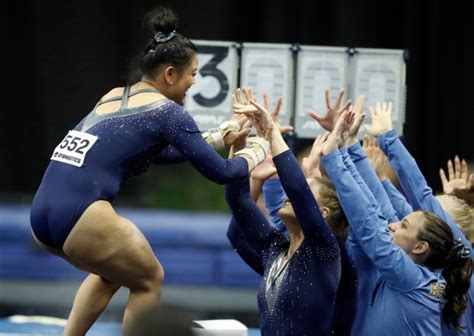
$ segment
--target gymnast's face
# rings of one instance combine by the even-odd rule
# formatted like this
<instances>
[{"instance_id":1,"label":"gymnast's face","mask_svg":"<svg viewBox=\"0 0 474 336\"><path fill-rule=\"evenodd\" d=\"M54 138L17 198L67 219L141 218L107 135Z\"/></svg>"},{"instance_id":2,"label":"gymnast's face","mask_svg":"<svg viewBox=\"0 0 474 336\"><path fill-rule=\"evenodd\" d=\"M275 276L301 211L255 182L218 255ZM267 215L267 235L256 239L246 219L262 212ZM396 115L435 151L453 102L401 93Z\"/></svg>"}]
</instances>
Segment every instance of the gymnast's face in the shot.
<instances>
[{"instance_id":1,"label":"gymnast's face","mask_svg":"<svg viewBox=\"0 0 474 336\"><path fill-rule=\"evenodd\" d=\"M424 221L423 212L414 212L403 218L400 222L392 223L388 225L389 232L392 237L394 243L402 248L405 252L411 256L413 251L416 249L419 243L418 234L422 227Z\"/></svg>"},{"instance_id":2,"label":"gymnast's face","mask_svg":"<svg viewBox=\"0 0 474 336\"><path fill-rule=\"evenodd\" d=\"M176 74L176 81L171 85L170 90L168 97L170 99L181 105L184 105L184 101L187 92L191 86L195 84L196 81L195 78L198 68L198 54L194 53L190 62L186 65L182 71Z\"/></svg>"}]
</instances>

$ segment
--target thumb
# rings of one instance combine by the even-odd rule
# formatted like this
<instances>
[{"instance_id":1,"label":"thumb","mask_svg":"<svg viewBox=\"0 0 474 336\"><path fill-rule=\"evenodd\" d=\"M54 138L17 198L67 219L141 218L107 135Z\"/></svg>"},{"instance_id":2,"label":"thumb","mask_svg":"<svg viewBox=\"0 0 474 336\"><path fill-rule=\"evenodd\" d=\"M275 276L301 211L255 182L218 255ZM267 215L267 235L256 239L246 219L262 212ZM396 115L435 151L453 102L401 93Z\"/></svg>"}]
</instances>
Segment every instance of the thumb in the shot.
<instances>
[{"instance_id":1,"label":"thumb","mask_svg":"<svg viewBox=\"0 0 474 336\"><path fill-rule=\"evenodd\" d=\"M280 132L283 134L290 132L294 130L293 126L291 126L287 125L289 126L284 126L280 128Z\"/></svg>"},{"instance_id":2,"label":"thumb","mask_svg":"<svg viewBox=\"0 0 474 336\"><path fill-rule=\"evenodd\" d=\"M250 132L250 128L243 128L242 130L238 131L237 135L236 136L237 139L240 139L248 136Z\"/></svg>"},{"instance_id":3,"label":"thumb","mask_svg":"<svg viewBox=\"0 0 474 336\"><path fill-rule=\"evenodd\" d=\"M322 120L322 117L319 115L313 110L309 110L308 113L312 118L319 122Z\"/></svg>"}]
</instances>

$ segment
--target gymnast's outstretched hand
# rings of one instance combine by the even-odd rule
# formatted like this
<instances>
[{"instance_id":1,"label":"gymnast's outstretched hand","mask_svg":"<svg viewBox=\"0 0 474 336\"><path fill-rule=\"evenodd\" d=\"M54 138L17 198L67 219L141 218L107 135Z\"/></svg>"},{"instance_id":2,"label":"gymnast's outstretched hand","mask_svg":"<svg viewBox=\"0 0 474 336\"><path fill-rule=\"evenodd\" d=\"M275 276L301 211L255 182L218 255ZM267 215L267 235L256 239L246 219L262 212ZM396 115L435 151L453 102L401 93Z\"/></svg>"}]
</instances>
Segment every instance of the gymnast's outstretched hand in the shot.
<instances>
[{"instance_id":1,"label":"gymnast's outstretched hand","mask_svg":"<svg viewBox=\"0 0 474 336\"><path fill-rule=\"evenodd\" d=\"M342 146L345 142L348 136L351 127L355 119L355 115L353 111L347 111L347 110L342 113L335 126L333 131L329 135L327 139L322 146L322 155L324 156L336 150Z\"/></svg>"},{"instance_id":2,"label":"gymnast's outstretched hand","mask_svg":"<svg viewBox=\"0 0 474 336\"><path fill-rule=\"evenodd\" d=\"M330 92L327 88L325 91L326 112L326 116L321 116L314 110L309 110L308 114L314 119L326 130L330 132L334 129L337 121L342 114L342 112L349 109L352 104L351 100L348 100L341 108L341 104L345 90L341 89L335 102L334 106L331 106L330 97Z\"/></svg>"},{"instance_id":3,"label":"gymnast's outstretched hand","mask_svg":"<svg viewBox=\"0 0 474 336\"><path fill-rule=\"evenodd\" d=\"M392 123L391 115L392 115L392 102L385 103L387 102L381 102L383 103L377 102L375 108L369 107L369 110L371 114L372 121L371 125L365 126L368 133L373 136L376 137L392 129L393 128Z\"/></svg>"},{"instance_id":4,"label":"gymnast's outstretched hand","mask_svg":"<svg viewBox=\"0 0 474 336\"><path fill-rule=\"evenodd\" d=\"M320 167L320 161L322 154L322 146L329 136L330 132L325 132L324 134L318 135L313 143L311 150L308 156L303 158L302 163L303 172L307 178L313 178L321 176Z\"/></svg>"}]
</instances>

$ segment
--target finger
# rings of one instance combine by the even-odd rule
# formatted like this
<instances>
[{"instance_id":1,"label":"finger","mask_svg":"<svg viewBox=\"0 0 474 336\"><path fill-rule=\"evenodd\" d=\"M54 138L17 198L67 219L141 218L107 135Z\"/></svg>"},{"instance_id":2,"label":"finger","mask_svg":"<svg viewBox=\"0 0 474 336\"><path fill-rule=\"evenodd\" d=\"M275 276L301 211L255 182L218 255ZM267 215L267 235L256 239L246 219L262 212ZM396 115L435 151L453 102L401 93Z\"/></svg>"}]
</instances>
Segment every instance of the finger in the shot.
<instances>
[{"instance_id":1,"label":"finger","mask_svg":"<svg viewBox=\"0 0 474 336\"><path fill-rule=\"evenodd\" d=\"M280 132L283 134L285 134L289 132L292 132L294 130L293 126L287 125L289 126L284 126L280 128Z\"/></svg>"},{"instance_id":2,"label":"finger","mask_svg":"<svg viewBox=\"0 0 474 336\"><path fill-rule=\"evenodd\" d=\"M245 138L250 134L250 128L245 128L241 130L242 131L237 132L236 138L238 139Z\"/></svg>"},{"instance_id":3,"label":"finger","mask_svg":"<svg viewBox=\"0 0 474 336\"><path fill-rule=\"evenodd\" d=\"M242 104L242 99L241 94L242 96L241 89L239 88L237 88L235 96L236 98L236 100L238 104Z\"/></svg>"},{"instance_id":4,"label":"finger","mask_svg":"<svg viewBox=\"0 0 474 336\"><path fill-rule=\"evenodd\" d=\"M364 105L365 101L365 95L359 95L356 99L355 105L354 109L357 114L359 114L363 112Z\"/></svg>"},{"instance_id":5,"label":"finger","mask_svg":"<svg viewBox=\"0 0 474 336\"><path fill-rule=\"evenodd\" d=\"M244 94L245 102L247 103L253 98L253 94L250 88L246 87L245 86L243 90Z\"/></svg>"},{"instance_id":6,"label":"finger","mask_svg":"<svg viewBox=\"0 0 474 336\"><path fill-rule=\"evenodd\" d=\"M334 106L334 110L338 111L342 101L344 94L344 89L341 89L339 92L339 93Z\"/></svg>"},{"instance_id":7,"label":"finger","mask_svg":"<svg viewBox=\"0 0 474 336\"><path fill-rule=\"evenodd\" d=\"M364 113L356 115L355 124L357 128L358 129L365 118L365 113Z\"/></svg>"},{"instance_id":8,"label":"finger","mask_svg":"<svg viewBox=\"0 0 474 336\"><path fill-rule=\"evenodd\" d=\"M348 110L352 108L353 111L353 107L352 102L351 100L348 100L344 105L341 110Z\"/></svg>"},{"instance_id":9,"label":"finger","mask_svg":"<svg viewBox=\"0 0 474 336\"><path fill-rule=\"evenodd\" d=\"M314 111L313 110L309 110L308 113L311 117L320 123L321 122L323 118Z\"/></svg>"},{"instance_id":10,"label":"finger","mask_svg":"<svg viewBox=\"0 0 474 336\"><path fill-rule=\"evenodd\" d=\"M327 132L324 133L322 137L322 142L325 142L328 138L330 134L331 133L327 131Z\"/></svg>"},{"instance_id":11,"label":"finger","mask_svg":"<svg viewBox=\"0 0 474 336\"><path fill-rule=\"evenodd\" d=\"M388 108L387 113L390 117L392 113L392 102L389 102L388 104Z\"/></svg>"},{"instance_id":12,"label":"finger","mask_svg":"<svg viewBox=\"0 0 474 336\"><path fill-rule=\"evenodd\" d=\"M455 175L454 173L453 164L451 160L448 160L447 167L448 165L448 174L449 180L453 180Z\"/></svg>"},{"instance_id":13,"label":"finger","mask_svg":"<svg viewBox=\"0 0 474 336\"><path fill-rule=\"evenodd\" d=\"M282 97L279 97L277 100L274 110L272 114L272 116L274 117L274 121L276 119L278 119L279 113L282 103Z\"/></svg>"},{"instance_id":14,"label":"finger","mask_svg":"<svg viewBox=\"0 0 474 336\"><path fill-rule=\"evenodd\" d=\"M326 89L325 92L325 101L327 109L331 109L330 98L330 96L329 89Z\"/></svg>"},{"instance_id":15,"label":"finger","mask_svg":"<svg viewBox=\"0 0 474 336\"><path fill-rule=\"evenodd\" d=\"M470 190L474 187L474 173L470 174L467 187L468 187L469 191Z\"/></svg>"},{"instance_id":16,"label":"finger","mask_svg":"<svg viewBox=\"0 0 474 336\"><path fill-rule=\"evenodd\" d=\"M456 179L462 178L461 177L461 163L459 158L457 154L454 159L454 174Z\"/></svg>"},{"instance_id":17,"label":"finger","mask_svg":"<svg viewBox=\"0 0 474 336\"><path fill-rule=\"evenodd\" d=\"M380 102L377 102L375 108L375 112L378 114L380 114L382 110L382 107Z\"/></svg>"},{"instance_id":18,"label":"finger","mask_svg":"<svg viewBox=\"0 0 474 336\"><path fill-rule=\"evenodd\" d=\"M269 106L269 102L268 95L265 91L263 94L263 104L266 109L267 109L271 108Z\"/></svg>"},{"instance_id":19,"label":"finger","mask_svg":"<svg viewBox=\"0 0 474 336\"><path fill-rule=\"evenodd\" d=\"M467 182L468 180L468 169L467 162L463 159L461 162L461 178L462 180Z\"/></svg>"},{"instance_id":20,"label":"finger","mask_svg":"<svg viewBox=\"0 0 474 336\"><path fill-rule=\"evenodd\" d=\"M440 167L439 173L442 184L444 194L445 193L449 192L448 191L447 189L448 181L445 174L444 170L441 168Z\"/></svg>"},{"instance_id":21,"label":"finger","mask_svg":"<svg viewBox=\"0 0 474 336\"><path fill-rule=\"evenodd\" d=\"M313 149L318 147L319 146L320 146L323 141L322 142L323 135L319 134L321 135L317 135L313 143L312 147Z\"/></svg>"},{"instance_id":22,"label":"finger","mask_svg":"<svg viewBox=\"0 0 474 336\"><path fill-rule=\"evenodd\" d=\"M252 100L249 101L252 105L262 112L268 113L269 114L268 110L261 104L257 102L258 101L252 99Z\"/></svg>"}]
</instances>

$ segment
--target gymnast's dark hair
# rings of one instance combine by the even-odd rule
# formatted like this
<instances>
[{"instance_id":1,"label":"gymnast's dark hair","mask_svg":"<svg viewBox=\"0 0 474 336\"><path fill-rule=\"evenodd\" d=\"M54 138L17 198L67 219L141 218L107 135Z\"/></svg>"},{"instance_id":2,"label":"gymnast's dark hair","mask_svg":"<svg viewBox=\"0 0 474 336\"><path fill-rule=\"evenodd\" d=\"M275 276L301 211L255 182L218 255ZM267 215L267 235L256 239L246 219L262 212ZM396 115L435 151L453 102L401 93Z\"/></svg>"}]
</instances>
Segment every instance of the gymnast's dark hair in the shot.
<instances>
[{"instance_id":1,"label":"gymnast's dark hair","mask_svg":"<svg viewBox=\"0 0 474 336\"><path fill-rule=\"evenodd\" d=\"M139 81L143 75L152 78L159 72L162 66L167 65L173 65L179 72L183 70L187 64L191 61L192 56L198 51L194 43L176 31L178 24L178 17L175 12L168 8L159 6L154 9L145 15L143 23L145 29L149 35L145 49L136 56L132 62L128 80L128 85L133 84Z\"/></svg>"},{"instance_id":2,"label":"gymnast's dark hair","mask_svg":"<svg viewBox=\"0 0 474 336\"><path fill-rule=\"evenodd\" d=\"M454 240L453 234L450 227L441 219L437 216L429 212L423 211L424 217L424 223L418 234L418 239L428 242L430 248L426 258L421 264L434 269L443 269L442 274L447 283L444 294L447 301L443 310L443 318L449 328L453 326L457 331L461 331L465 327L460 325L459 319L467 308L467 298L466 294L469 289L472 270L472 260L470 254L470 250L462 244L461 240Z\"/></svg>"}]
</instances>

